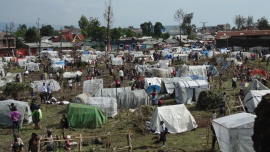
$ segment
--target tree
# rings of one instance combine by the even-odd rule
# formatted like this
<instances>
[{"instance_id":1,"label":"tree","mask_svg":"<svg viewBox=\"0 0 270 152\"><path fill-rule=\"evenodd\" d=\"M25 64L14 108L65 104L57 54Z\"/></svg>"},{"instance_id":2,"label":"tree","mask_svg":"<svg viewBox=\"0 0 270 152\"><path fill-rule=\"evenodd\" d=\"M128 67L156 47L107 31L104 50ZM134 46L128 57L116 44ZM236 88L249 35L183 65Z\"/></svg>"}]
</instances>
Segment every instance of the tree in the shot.
<instances>
[{"instance_id":1,"label":"tree","mask_svg":"<svg viewBox=\"0 0 270 152\"><path fill-rule=\"evenodd\" d=\"M154 36L157 37L162 37L162 34L161 29L163 29L164 28L161 22L156 22L154 26Z\"/></svg>"},{"instance_id":2,"label":"tree","mask_svg":"<svg viewBox=\"0 0 270 152\"><path fill-rule=\"evenodd\" d=\"M193 17L193 13L188 13L190 14L184 14L182 24L183 33L187 35L188 35L188 38L191 34L192 30L191 21Z\"/></svg>"},{"instance_id":3,"label":"tree","mask_svg":"<svg viewBox=\"0 0 270 152\"><path fill-rule=\"evenodd\" d=\"M107 45L108 49L110 46L110 30L112 26L114 21L113 17L114 17L112 4L111 0L109 0L108 5L105 1L105 8L106 6L105 11L104 15L103 13L104 18L107 23L107 27L106 31L107 37ZM111 51L109 50L111 49L107 50L107 51Z\"/></svg>"},{"instance_id":4,"label":"tree","mask_svg":"<svg viewBox=\"0 0 270 152\"><path fill-rule=\"evenodd\" d=\"M261 101L257 106L255 110L255 113L257 117L255 118L254 127L254 134L252 135L253 145L255 151L258 152L270 151L270 146L268 141L270 140L270 129L269 127L270 123L269 119L270 115L269 107L270 109L270 94L266 94L268 95L263 96Z\"/></svg>"},{"instance_id":5,"label":"tree","mask_svg":"<svg viewBox=\"0 0 270 152\"><path fill-rule=\"evenodd\" d=\"M125 31L126 37L134 37L136 34L134 31L129 28L130 29L128 29Z\"/></svg>"},{"instance_id":6,"label":"tree","mask_svg":"<svg viewBox=\"0 0 270 152\"><path fill-rule=\"evenodd\" d=\"M168 39L170 36L171 35L167 32L162 35L163 39Z\"/></svg>"},{"instance_id":7,"label":"tree","mask_svg":"<svg viewBox=\"0 0 270 152\"><path fill-rule=\"evenodd\" d=\"M233 26L232 31L236 31L236 28L234 27Z\"/></svg>"},{"instance_id":8,"label":"tree","mask_svg":"<svg viewBox=\"0 0 270 152\"><path fill-rule=\"evenodd\" d=\"M240 15L236 15L233 21L234 21L235 26L236 24L236 28L239 32L239 30L243 29L246 24L246 18L244 18L244 17Z\"/></svg>"},{"instance_id":9,"label":"tree","mask_svg":"<svg viewBox=\"0 0 270 152\"><path fill-rule=\"evenodd\" d=\"M86 29L88 28L89 24L89 22L87 18L86 18L83 14L78 22L79 26L81 30L81 34L86 38L88 38L87 30Z\"/></svg>"},{"instance_id":10,"label":"tree","mask_svg":"<svg viewBox=\"0 0 270 152\"><path fill-rule=\"evenodd\" d=\"M98 18L91 18L90 22L89 20L89 25L87 29L87 33L90 39L94 41L103 41L104 39L104 35L106 35L106 31L104 31L104 27L100 27L101 23L99 22Z\"/></svg>"},{"instance_id":11,"label":"tree","mask_svg":"<svg viewBox=\"0 0 270 152\"><path fill-rule=\"evenodd\" d=\"M247 29L248 30L252 29L252 28L254 25L253 16L248 16L246 20L246 25L245 25Z\"/></svg>"},{"instance_id":12,"label":"tree","mask_svg":"<svg viewBox=\"0 0 270 152\"><path fill-rule=\"evenodd\" d=\"M59 34L60 34L58 30L54 30L53 32L53 36L59 36Z\"/></svg>"},{"instance_id":13,"label":"tree","mask_svg":"<svg viewBox=\"0 0 270 152\"><path fill-rule=\"evenodd\" d=\"M174 20L179 22L179 26L180 36L180 45L181 43L181 22L183 19L185 14L183 10L184 9L180 9L176 10L176 11L173 17Z\"/></svg>"},{"instance_id":14,"label":"tree","mask_svg":"<svg viewBox=\"0 0 270 152\"><path fill-rule=\"evenodd\" d=\"M35 27L31 27L30 29L29 27L25 34L25 42L37 42L38 40L38 35L37 31Z\"/></svg>"},{"instance_id":15,"label":"tree","mask_svg":"<svg viewBox=\"0 0 270 152\"><path fill-rule=\"evenodd\" d=\"M12 83L7 83L6 87L5 88L3 94L4 92L4 95L8 97L8 96L12 96L13 98L17 98L19 93L26 91L30 91L30 85L27 83L22 83L14 82L10 82Z\"/></svg>"},{"instance_id":16,"label":"tree","mask_svg":"<svg viewBox=\"0 0 270 152\"><path fill-rule=\"evenodd\" d=\"M257 25L260 30L265 30L269 29L269 26L268 21L265 17L261 17L261 18L257 20Z\"/></svg>"},{"instance_id":17,"label":"tree","mask_svg":"<svg viewBox=\"0 0 270 152\"><path fill-rule=\"evenodd\" d=\"M44 25L46 26L42 25L42 27L40 29L40 34L43 36L53 36L54 34L54 28L50 25Z\"/></svg>"},{"instance_id":18,"label":"tree","mask_svg":"<svg viewBox=\"0 0 270 152\"><path fill-rule=\"evenodd\" d=\"M111 40L116 41L114 40L119 40L119 38L123 35L120 26L119 28L115 28L110 31L111 32L110 37L111 35Z\"/></svg>"}]
</instances>

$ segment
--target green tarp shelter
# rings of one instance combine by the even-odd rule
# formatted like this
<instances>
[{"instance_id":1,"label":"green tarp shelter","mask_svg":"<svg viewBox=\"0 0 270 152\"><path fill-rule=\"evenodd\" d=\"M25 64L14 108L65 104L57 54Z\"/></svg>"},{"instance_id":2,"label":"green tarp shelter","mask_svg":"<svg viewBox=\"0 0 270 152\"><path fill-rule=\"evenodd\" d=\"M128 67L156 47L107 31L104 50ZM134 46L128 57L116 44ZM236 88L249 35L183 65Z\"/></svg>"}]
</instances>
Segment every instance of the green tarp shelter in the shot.
<instances>
[{"instance_id":1,"label":"green tarp shelter","mask_svg":"<svg viewBox=\"0 0 270 152\"><path fill-rule=\"evenodd\" d=\"M86 127L93 128L102 127L106 122L106 116L101 110L99 107L86 105L73 103L71 103L68 105L67 116L68 120L71 127L78 128Z\"/></svg>"}]
</instances>

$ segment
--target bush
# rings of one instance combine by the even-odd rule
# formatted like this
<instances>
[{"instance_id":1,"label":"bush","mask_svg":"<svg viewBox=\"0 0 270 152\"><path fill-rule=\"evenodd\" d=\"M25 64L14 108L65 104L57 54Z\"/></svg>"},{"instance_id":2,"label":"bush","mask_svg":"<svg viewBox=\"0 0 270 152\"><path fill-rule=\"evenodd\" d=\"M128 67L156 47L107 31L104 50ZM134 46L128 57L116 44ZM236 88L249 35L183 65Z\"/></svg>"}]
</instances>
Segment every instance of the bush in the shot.
<instances>
[{"instance_id":1,"label":"bush","mask_svg":"<svg viewBox=\"0 0 270 152\"><path fill-rule=\"evenodd\" d=\"M222 92L220 91L201 91L199 95L198 100L196 107L199 109L204 109L208 110L215 109L219 108L219 106L222 102Z\"/></svg>"}]
</instances>

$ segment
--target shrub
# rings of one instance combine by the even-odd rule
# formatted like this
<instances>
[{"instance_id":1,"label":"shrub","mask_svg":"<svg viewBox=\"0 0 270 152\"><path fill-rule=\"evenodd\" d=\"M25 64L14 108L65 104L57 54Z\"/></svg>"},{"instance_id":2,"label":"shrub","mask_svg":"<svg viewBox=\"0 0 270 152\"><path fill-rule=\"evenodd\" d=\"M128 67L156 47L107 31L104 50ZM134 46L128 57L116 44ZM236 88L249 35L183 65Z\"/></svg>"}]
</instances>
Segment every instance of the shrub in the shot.
<instances>
[{"instance_id":1,"label":"shrub","mask_svg":"<svg viewBox=\"0 0 270 152\"><path fill-rule=\"evenodd\" d=\"M198 100L196 107L199 109L205 109L203 110L207 109L207 110L219 108L219 106L222 102L222 92L220 91L201 91L199 95Z\"/></svg>"}]
</instances>

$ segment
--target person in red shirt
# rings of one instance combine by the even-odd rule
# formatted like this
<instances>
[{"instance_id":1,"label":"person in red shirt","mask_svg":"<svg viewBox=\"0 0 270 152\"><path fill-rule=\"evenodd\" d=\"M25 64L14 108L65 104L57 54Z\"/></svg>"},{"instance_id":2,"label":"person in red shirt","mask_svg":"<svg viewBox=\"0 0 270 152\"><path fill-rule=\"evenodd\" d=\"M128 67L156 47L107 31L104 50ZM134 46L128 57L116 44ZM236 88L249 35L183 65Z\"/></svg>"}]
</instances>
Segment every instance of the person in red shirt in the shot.
<instances>
[{"instance_id":1,"label":"person in red shirt","mask_svg":"<svg viewBox=\"0 0 270 152\"><path fill-rule=\"evenodd\" d=\"M67 71L67 65L65 65L64 68L65 71Z\"/></svg>"},{"instance_id":2,"label":"person in red shirt","mask_svg":"<svg viewBox=\"0 0 270 152\"><path fill-rule=\"evenodd\" d=\"M81 72L83 73L83 70L81 68L80 71Z\"/></svg>"}]
</instances>

